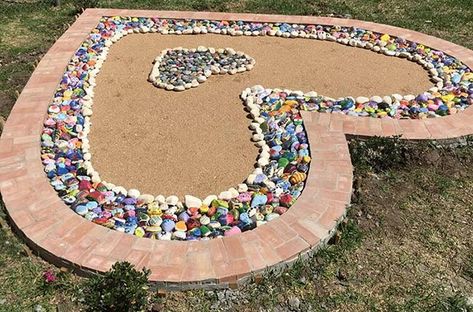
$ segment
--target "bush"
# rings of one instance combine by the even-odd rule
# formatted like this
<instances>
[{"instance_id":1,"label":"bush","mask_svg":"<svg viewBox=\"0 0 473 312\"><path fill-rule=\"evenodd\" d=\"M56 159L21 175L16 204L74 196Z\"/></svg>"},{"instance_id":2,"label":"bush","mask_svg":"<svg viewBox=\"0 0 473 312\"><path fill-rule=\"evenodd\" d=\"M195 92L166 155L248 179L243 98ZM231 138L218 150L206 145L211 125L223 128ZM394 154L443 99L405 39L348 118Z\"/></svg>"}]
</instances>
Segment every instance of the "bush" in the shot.
<instances>
[{"instance_id":1,"label":"bush","mask_svg":"<svg viewBox=\"0 0 473 312\"><path fill-rule=\"evenodd\" d=\"M133 265L127 262L118 262L113 265L111 269L103 275L98 275L91 278L85 283L84 292L84 302L88 311L114 311L118 312L141 311L146 307L148 300L147 290L148 288L148 277L151 271L144 268L141 272L136 270Z\"/></svg>"}]
</instances>

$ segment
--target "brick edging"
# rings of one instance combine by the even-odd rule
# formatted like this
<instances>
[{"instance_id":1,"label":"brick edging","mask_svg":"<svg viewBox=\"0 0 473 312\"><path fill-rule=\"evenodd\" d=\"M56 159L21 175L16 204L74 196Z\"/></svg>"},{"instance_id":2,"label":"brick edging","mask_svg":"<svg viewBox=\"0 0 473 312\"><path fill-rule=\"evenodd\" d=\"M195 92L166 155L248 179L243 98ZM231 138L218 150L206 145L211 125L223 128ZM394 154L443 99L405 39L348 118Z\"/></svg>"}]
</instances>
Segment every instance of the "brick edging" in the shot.
<instances>
[{"instance_id":1,"label":"brick edging","mask_svg":"<svg viewBox=\"0 0 473 312\"><path fill-rule=\"evenodd\" d=\"M118 260L126 260L139 267L146 266L152 270L151 280L172 288L221 287L245 281L253 274L259 274L269 267L273 268L290 263L300 255L320 247L332 235L337 223L345 214L350 201L352 178L352 168L345 134L369 136L375 135L388 136L402 134L405 139L441 139L457 137L473 133L473 110L469 108L458 114L437 119L409 120L358 118L337 114L325 114L302 112L313 158L305 189L294 206L279 218L257 228L235 236L196 242L158 241L128 235L99 226L80 217L62 202L46 178L40 158L40 136L43 120L54 91L68 61L82 41L102 16L125 15L130 16L207 19L216 19L300 23L352 26L403 37L443 51L456 57L473 68L473 51L443 40L401 28L361 21L322 17L163 11L87 9L57 41L40 62L17 101L6 123L0 142L0 188L12 224L31 247L48 260L60 266L72 266L77 272L106 271Z\"/></svg>"}]
</instances>

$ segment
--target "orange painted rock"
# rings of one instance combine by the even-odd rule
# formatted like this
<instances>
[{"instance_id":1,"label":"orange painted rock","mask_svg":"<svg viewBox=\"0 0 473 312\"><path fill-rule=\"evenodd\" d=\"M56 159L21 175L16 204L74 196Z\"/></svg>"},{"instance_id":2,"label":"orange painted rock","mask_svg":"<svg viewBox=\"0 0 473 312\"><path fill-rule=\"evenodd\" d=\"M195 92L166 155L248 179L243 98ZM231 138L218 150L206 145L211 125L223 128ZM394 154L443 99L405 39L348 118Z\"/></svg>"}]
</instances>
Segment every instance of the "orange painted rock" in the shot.
<instances>
[{"instance_id":1,"label":"orange painted rock","mask_svg":"<svg viewBox=\"0 0 473 312\"><path fill-rule=\"evenodd\" d=\"M301 172L296 172L289 178L290 183L294 185L299 183L305 181L306 177L307 177L305 173Z\"/></svg>"}]
</instances>

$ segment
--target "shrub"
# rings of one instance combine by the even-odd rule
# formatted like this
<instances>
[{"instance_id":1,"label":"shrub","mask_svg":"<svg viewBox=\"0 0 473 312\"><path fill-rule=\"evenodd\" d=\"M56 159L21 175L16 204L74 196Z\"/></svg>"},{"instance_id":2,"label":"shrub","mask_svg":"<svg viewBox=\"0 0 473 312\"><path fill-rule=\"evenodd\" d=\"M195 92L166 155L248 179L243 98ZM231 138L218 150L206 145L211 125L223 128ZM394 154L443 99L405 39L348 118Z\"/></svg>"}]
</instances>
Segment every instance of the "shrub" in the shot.
<instances>
[{"instance_id":1,"label":"shrub","mask_svg":"<svg viewBox=\"0 0 473 312\"><path fill-rule=\"evenodd\" d=\"M97 275L91 278L85 283L84 292L84 302L88 311L114 311L118 312L141 311L146 307L148 300L147 290L148 288L148 277L151 271L144 268L141 272L136 270L134 266L127 262L118 262L113 265L111 269L103 275Z\"/></svg>"}]
</instances>

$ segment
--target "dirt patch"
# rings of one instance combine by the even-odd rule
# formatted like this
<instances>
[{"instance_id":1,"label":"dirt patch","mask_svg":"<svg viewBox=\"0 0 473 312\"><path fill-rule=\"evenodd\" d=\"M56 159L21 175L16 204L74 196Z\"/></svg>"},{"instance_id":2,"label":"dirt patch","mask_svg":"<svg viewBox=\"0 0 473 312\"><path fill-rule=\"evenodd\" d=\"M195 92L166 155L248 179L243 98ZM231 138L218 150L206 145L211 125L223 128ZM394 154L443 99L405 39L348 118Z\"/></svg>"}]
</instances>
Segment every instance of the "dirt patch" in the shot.
<instances>
[{"instance_id":1,"label":"dirt patch","mask_svg":"<svg viewBox=\"0 0 473 312\"><path fill-rule=\"evenodd\" d=\"M335 97L347 95L360 96L383 95L395 93L415 93L424 91L431 86L425 71L415 64L398 58L391 58L365 50L343 46L338 44L313 40L260 37L237 37L210 35L192 36L165 36L153 34L127 36L113 46L97 80L92 130L90 136L94 167L104 180L130 188L137 188L146 193L182 196L187 193L202 196L220 192L241 183L252 170L258 151L249 141L250 133L239 95L244 88L257 84L272 87L282 87L309 91L315 90L324 95ZM200 45L218 47L230 47L244 52L256 59L257 64L253 70L242 74L211 77L209 81L195 89L180 93L163 91L151 85L146 80L152 66L152 61L164 48L185 47L196 47Z\"/></svg>"}]
</instances>

